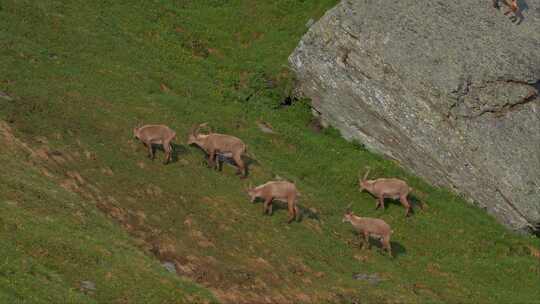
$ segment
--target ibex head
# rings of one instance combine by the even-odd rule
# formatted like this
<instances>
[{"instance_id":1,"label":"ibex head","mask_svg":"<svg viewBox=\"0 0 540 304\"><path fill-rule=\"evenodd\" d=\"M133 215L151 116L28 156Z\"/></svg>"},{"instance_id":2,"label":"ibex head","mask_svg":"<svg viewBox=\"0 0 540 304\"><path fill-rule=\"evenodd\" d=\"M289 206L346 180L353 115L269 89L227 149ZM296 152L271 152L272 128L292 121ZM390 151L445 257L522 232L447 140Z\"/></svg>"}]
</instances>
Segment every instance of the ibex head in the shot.
<instances>
[{"instance_id":1,"label":"ibex head","mask_svg":"<svg viewBox=\"0 0 540 304\"><path fill-rule=\"evenodd\" d=\"M342 222L350 222L351 217L353 214L351 207L352 203L351 203L347 205L347 207L345 211L344 217L342 218Z\"/></svg>"},{"instance_id":2,"label":"ibex head","mask_svg":"<svg viewBox=\"0 0 540 304\"><path fill-rule=\"evenodd\" d=\"M199 125L194 125L191 130L189 135L188 136L187 144L190 145L196 143L199 138L199 132L201 127L209 126L208 125L208 123L204 123Z\"/></svg>"},{"instance_id":3,"label":"ibex head","mask_svg":"<svg viewBox=\"0 0 540 304\"><path fill-rule=\"evenodd\" d=\"M367 170L363 178L361 180L360 177L360 171L359 174L359 182L360 192L367 188L368 184L367 178L371 168L367 167Z\"/></svg>"}]
</instances>

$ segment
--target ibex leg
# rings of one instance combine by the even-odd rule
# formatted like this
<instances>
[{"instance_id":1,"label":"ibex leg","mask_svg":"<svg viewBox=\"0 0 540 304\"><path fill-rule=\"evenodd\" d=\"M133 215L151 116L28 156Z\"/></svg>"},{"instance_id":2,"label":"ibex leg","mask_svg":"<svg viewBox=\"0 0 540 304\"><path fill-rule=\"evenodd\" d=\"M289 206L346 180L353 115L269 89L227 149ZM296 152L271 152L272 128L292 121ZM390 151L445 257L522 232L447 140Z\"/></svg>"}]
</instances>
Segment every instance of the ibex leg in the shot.
<instances>
[{"instance_id":1,"label":"ibex leg","mask_svg":"<svg viewBox=\"0 0 540 304\"><path fill-rule=\"evenodd\" d=\"M401 196L400 199L401 204L406 208L406 216L409 216L411 211L411 206L407 199L407 196Z\"/></svg>"},{"instance_id":2,"label":"ibex leg","mask_svg":"<svg viewBox=\"0 0 540 304\"><path fill-rule=\"evenodd\" d=\"M382 239L383 247L387 250L389 255L391 256L389 257L392 257L392 253L390 241L388 237L386 237Z\"/></svg>"},{"instance_id":3,"label":"ibex leg","mask_svg":"<svg viewBox=\"0 0 540 304\"><path fill-rule=\"evenodd\" d=\"M385 209L384 202L384 197L382 196L378 198L377 201L376 209L378 209L379 207L383 207L381 208Z\"/></svg>"},{"instance_id":4,"label":"ibex leg","mask_svg":"<svg viewBox=\"0 0 540 304\"><path fill-rule=\"evenodd\" d=\"M240 175L241 173L242 177L246 177L246 170L245 165L241 157L241 155L233 155L233 158L238 168L237 174Z\"/></svg>"},{"instance_id":5,"label":"ibex leg","mask_svg":"<svg viewBox=\"0 0 540 304\"><path fill-rule=\"evenodd\" d=\"M215 160L216 155L214 150L210 150L212 151L209 151L208 162L208 167L213 168L214 168Z\"/></svg>"},{"instance_id":6,"label":"ibex leg","mask_svg":"<svg viewBox=\"0 0 540 304\"><path fill-rule=\"evenodd\" d=\"M369 250L370 248L371 250L371 245L369 241L369 233L367 232L363 232L364 240L364 244L367 244Z\"/></svg>"},{"instance_id":7,"label":"ibex leg","mask_svg":"<svg viewBox=\"0 0 540 304\"><path fill-rule=\"evenodd\" d=\"M164 164L170 163L169 162L171 158L171 146L169 142L164 142L163 145L164 150L166 155L165 157Z\"/></svg>"},{"instance_id":8,"label":"ibex leg","mask_svg":"<svg viewBox=\"0 0 540 304\"><path fill-rule=\"evenodd\" d=\"M289 201L288 204L288 219L288 223L291 223L294 219L295 217L294 202Z\"/></svg>"},{"instance_id":9,"label":"ibex leg","mask_svg":"<svg viewBox=\"0 0 540 304\"><path fill-rule=\"evenodd\" d=\"M263 215L268 213L268 210L271 205L270 206L272 199L273 198L267 198L269 199L265 199L263 207ZM270 214L271 216L271 213Z\"/></svg>"},{"instance_id":10,"label":"ibex leg","mask_svg":"<svg viewBox=\"0 0 540 304\"><path fill-rule=\"evenodd\" d=\"M154 158L154 149L151 142L145 142L146 147L147 145L148 151L148 157L153 160Z\"/></svg>"}]
</instances>

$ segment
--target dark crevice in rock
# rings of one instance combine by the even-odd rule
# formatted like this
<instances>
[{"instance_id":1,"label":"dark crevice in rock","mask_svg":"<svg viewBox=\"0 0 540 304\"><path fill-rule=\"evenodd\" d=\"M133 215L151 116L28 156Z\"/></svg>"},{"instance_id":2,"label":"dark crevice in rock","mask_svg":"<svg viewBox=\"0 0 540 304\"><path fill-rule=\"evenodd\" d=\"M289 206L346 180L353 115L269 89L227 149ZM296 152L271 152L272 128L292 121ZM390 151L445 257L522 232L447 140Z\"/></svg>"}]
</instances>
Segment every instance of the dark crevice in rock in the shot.
<instances>
[{"instance_id":1,"label":"dark crevice in rock","mask_svg":"<svg viewBox=\"0 0 540 304\"><path fill-rule=\"evenodd\" d=\"M470 81L466 81L453 93L456 93L456 103L451 105L447 114L447 118L451 118L455 119L460 118L472 119L480 117L487 113L489 113L501 116L513 111L519 110L524 105L538 100L540 89L540 80L532 84L524 81L512 80L498 80L496 81L487 82L482 85L478 85L473 88L471 85ZM494 88L500 84L503 85L514 84L520 86L528 87L529 91L527 95L516 101L508 101L503 104L487 105L466 103L466 98L473 98L479 101L479 97L483 90L487 90L491 87ZM456 113L459 106L465 107L467 112L477 112L475 113L468 114L462 113ZM477 96L471 96L474 94L479 95ZM482 109L477 109L479 107Z\"/></svg>"},{"instance_id":2,"label":"dark crevice in rock","mask_svg":"<svg viewBox=\"0 0 540 304\"><path fill-rule=\"evenodd\" d=\"M533 231L532 233L537 237L540 238L540 223L538 223L534 226Z\"/></svg>"}]
</instances>

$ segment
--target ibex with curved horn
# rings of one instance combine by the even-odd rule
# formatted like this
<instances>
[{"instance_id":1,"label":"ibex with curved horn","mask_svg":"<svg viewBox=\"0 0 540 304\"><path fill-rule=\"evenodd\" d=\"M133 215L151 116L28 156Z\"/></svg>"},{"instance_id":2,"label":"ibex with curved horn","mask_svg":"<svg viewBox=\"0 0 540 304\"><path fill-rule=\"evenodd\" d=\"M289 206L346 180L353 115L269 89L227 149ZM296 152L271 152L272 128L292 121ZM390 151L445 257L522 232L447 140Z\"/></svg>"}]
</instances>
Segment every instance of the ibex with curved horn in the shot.
<instances>
[{"instance_id":1,"label":"ibex with curved horn","mask_svg":"<svg viewBox=\"0 0 540 304\"><path fill-rule=\"evenodd\" d=\"M367 180L370 169L369 168L362 179L359 178L359 185L360 191L366 190L367 191L377 198L376 209L380 207L384 208L384 202L385 198L390 198L395 200L399 199L401 203L406 209L406 216L409 216L412 210L411 205L406 198L412 190L405 181L395 178L381 178L373 180Z\"/></svg>"},{"instance_id":2,"label":"ibex with curved horn","mask_svg":"<svg viewBox=\"0 0 540 304\"><path fill-rule=\"evenodd\" d=\"M229 135L214 133L210 130L209 134L199 134L201 127L208 127L208 123L204 123L192 128L188 137L187 144L190 145L195 144L205 151L208 155L208 165L212 168L216 168L216 155L219 154L233 159L238 168L237 174L241 174L243 179L246 177L247 173L246 167L241 157L246 151L246 145L239 138Z\"/></svg>"},{"instance_id":3,"label":"ibex with curved horn","mask_svg":"<svg viewBox=\"0 0 540 304\"><path fill-rule=\"evenodd\" d=\"M148 157L153 160L155 156L154 151L153 144L162 145L163 148L166 154L164 164L166 164L170 161L172 157L173 147L171 143L176 137L176 133L166 125L145 125L138 128L133 128L133 136L141 141L148 149Z\"/></svg>"}]
</instances>

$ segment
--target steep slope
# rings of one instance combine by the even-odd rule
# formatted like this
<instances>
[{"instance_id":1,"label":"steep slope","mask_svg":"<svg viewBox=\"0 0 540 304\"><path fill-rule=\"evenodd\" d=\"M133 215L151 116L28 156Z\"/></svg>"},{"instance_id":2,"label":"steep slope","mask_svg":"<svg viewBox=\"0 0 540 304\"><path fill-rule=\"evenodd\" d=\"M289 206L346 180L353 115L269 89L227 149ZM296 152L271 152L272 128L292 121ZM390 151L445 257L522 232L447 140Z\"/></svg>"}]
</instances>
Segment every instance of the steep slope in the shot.
<instances>
[{"instance_id":1,"label":"steep slope","mask_svg":"<svg viewBox=\"0 0 540 304\"><path fill-rule=\"evenodd\" d=\"M157 277L151 285L137 267L119 280L126 286L111 284L109 293L103 289L108 274L81 258L73 258L96 276L55 281L62 289L78 288L78 279L96 282L94 294L84 298L89 302L145 302L146 298L122 298L146 290L138 285L157 286L155 302L168 302L168 296L179 295L179 301L196 302L212 297L193 285L159 270L156 259L173 266L178 275L207 288L223 303L314 303L459 301L465 298L482 303L511 301L534 302L539 298L536 287L540 281L536 239L512 236L485 214L446 191L429 186L392 163L340 138L335 130L312 131L308 102L299 100L288 106L279 106L293 87L286 59L306 29L304 25L309 19L318 19L335 1L205 1L59 2L8 1L2 4L0 27L10 30L0 32L0 65L2 72L0 90L12 97L0 99L0 117L19 140L38 153L39 161L52 167L53 178L44 173L20 177L24 183L39 182L66 195L49 214L66 219L61 207L68 206L71 198L96 218L95 243L110 241L110 251L131 254L154 266L148 277ZM183 145L190 126L206 121L219 132L231 133L245 140L253 157L248 181L240 181L228 165L221 174L206 168L201 150ZM357 169L370 165L375 176L401 176L419 190L417 199L425 200L429 208L406 220L402 208L392 204L384 211L375 211L373 198L356 190ZM302 193L303 221L287 225L285 210L277 207L273 217L263 216L260 204L250 204L243 190L248 183L259 184L277 176L294 180ZM394 228L394 260L382 255L377 248L361 250L352 229L340 221L344 210L351 201L357 213L384 218ZM133 125L160 122L169 125L179 133L175 161L166 167L160 163L162 152L154 162L146 158L143 146L131 138ZM5 164L34 171L23 153L8 154L1 150ZM1 198L18 203L11 209L32 206L44 211L49 205L33 196L23 200ZM15 284L11 291L29 302L43 297ZM73 227L61 221L49 223L59 231L83 228L75 218ZM383 280L377 284L352 278L357 273L377 275ZM12 169L2 174L3 194L18 187L9 182ZM263 133L256 122L268 122L275 134ZM28 225L30 234L32 217L19 217L20 225ZM61 241L79 247L76 234ZM15 266L31 281L39 275ZM8 229L2 236L2 243L17 235ZM20 260L25 254L8 248L11 256ZM14 280L7 272L1 273L2 281ZM41 246L50 251L55 242L46 242ZM114 245L117 239L129 242L129 246ZM51 260L50 266L64 265L60 259ZM121 261L110 261L114 267L123 267ZM43 239L55 239L45 233Z\"/></svg>"},{"instance_id":2,"label":"steep slope","mask_svg":"<svg viewBox=\"0 0 540 304\"><path fill-rule=\"evenodd\" d=\"M92 202L72 192L88 183L73 171L65 172L61 165L72 161L81 155L49 151L43 141L38 149L34 149L18 139L6 123L0 121L0 144L3 148L0 154L2 169L0 173L0 253L3 262L0 268L0 303L110 303L114 302L135 303L178 303L195 302L206 303L215 302L210 292L167 272L159 263L139 250L136 243L118 226L107 219Z\"/></svg>"}]
</instances>

